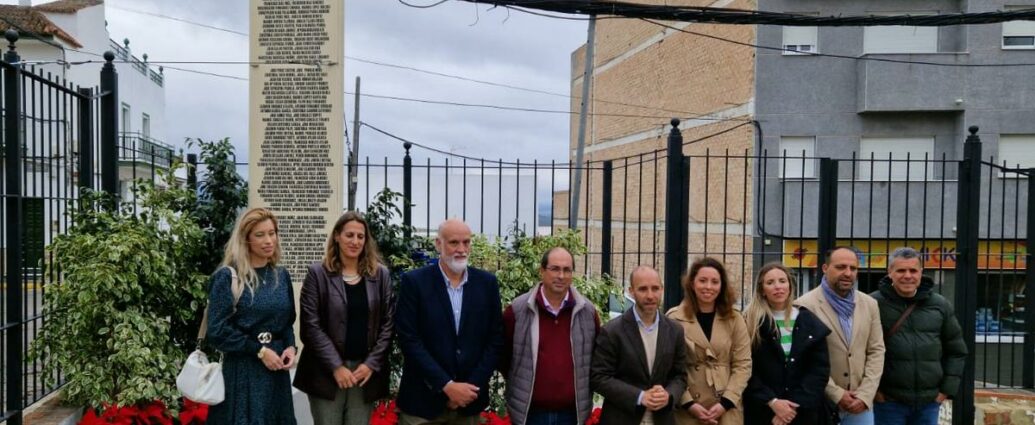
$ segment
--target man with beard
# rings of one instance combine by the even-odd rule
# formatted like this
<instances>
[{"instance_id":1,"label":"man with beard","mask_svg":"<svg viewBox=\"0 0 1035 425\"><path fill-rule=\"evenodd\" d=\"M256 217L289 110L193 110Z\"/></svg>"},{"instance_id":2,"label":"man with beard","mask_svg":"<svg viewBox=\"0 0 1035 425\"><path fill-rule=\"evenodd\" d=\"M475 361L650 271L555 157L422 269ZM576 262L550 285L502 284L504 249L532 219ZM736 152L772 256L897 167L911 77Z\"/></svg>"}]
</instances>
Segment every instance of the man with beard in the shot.
<instances>
[{"instance_id":1,"label":"man with beard","mask_svg":"<svg viewBox=\"0 0 1035 425\"><path fill-rule=\"evenodd\" d=\"M467 265L471 242L471 230L463 221L451 219L441 223L434 243L439 254L439 263L405 273L401 279L395 322L404 364L397 402L401 411L400 424L473 425L478 423L480 414L488 404L489 380L497 364L503 338L502 311L498 282L493 274Z\"/></svg>"},{"instance_id":2,"label":"man with beard","mask_svg":"<svg viewBox=\"0 0 1035 425\"><path fill-rule=\"evenodd\" d=\"M591 365L590 385L593 390L604 397L599 425L675 425L674 407L686 389L687 348L682 326L660 313L664 286L657 271L647 266L638 266L630 275L628 291L636 304L619 317L602 326L598 335Z\"/></svg>"},{"instance_id":3,"label":"man with beard","mask_svg":"<svg viewBox=\"0 0 1035 425\"><path fill-rule=\"evenodd\" d=\"M833 331L825 338L828 345L831 375L825 390L827 397L837 405L842 425L874 425L873 407L874 399L883 372L885 349L878 305L872 297L855 289L859 264L858 254L855 249L848 247L836 247L826 253L825 261L821 268L824 275L819 286L799 298L795 304L806 308L815 313L824 324Z\"/></svg>"}]
</instances>

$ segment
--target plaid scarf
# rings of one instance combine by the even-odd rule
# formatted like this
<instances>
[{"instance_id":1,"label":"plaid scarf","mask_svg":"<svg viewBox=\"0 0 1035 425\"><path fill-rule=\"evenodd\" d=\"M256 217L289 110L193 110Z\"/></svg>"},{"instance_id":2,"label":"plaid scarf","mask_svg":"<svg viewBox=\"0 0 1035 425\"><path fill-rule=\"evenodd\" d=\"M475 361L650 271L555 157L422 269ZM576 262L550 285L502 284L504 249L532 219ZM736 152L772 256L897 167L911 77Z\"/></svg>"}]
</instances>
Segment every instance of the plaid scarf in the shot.
<instances>
[{"instance_id":1,"label":"plaid scarf","mask_svg":"<svg viewBox=\"0 0 1035 425\"><path fill-rule=\"evenodd\" d=\"M848 297L843 298L836 293L831 287L825 276L821 279L821 286L824 294L828 302L837 314L839 322L845 337L845 341L847 345L851 345L852 331L852 318L855 306L855 289L850 291Z\"/></svg>"}]
</instances>

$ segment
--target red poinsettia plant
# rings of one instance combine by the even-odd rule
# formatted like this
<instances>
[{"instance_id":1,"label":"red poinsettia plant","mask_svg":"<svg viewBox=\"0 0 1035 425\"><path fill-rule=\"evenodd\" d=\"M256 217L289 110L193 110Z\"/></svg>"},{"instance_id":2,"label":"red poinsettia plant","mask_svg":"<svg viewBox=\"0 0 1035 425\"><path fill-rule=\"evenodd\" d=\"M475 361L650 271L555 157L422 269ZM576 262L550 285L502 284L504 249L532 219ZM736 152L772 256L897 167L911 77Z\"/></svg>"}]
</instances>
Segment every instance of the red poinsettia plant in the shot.
<instances>
[{"instance_id":1,"label":"red poinsettia plant","mask_svg":"<svg viewBox=\"0 0 1035 425\"><path fill-rule=\"evenodd\" d=\"M131 406L105 405L100 409L88 408L79 424L82 425L170 425L176 424L185 425L203 425L207 420L209 406L184 399L178 418L174 418L161 400L154 401L144 406Z\"/></svg>"},{"instance_id":2,"label":"red poinsettia plant","mask_svg":"<svg viewBox=\"0 0 1035 425\"><path fill-rule=\"evenodd\" d=\"M480 416L481 416L481 423L487 425L511 425L509 414L505 414L505 415L501 417L497 413L489 411L490 412L482 412Z\"/></svg>"},{"instance_id":3,"label":"red poinsettia plant","mask_svg":"<svg viewBox=\"0 0 1035 425\"><path fill-rule=\"evenodd\" d=\"M206 423L209 410L209 406L202 403L197 403L185 398L183 400L183 407L180 412L179 417L181 425L202 425Z\"/></svg>"},{"instance_id":4,"label":"red poinsettia plant","mask_svg":"<svg viewBox=\"0 0 1035 425\"><path fill-rule=\"evenodd\" d=\"M395 400L391 400L387 402L379 402L372 413L369 423L371 425L395 425L398 423L398 419Z\"/></svg>"}]
</instances>

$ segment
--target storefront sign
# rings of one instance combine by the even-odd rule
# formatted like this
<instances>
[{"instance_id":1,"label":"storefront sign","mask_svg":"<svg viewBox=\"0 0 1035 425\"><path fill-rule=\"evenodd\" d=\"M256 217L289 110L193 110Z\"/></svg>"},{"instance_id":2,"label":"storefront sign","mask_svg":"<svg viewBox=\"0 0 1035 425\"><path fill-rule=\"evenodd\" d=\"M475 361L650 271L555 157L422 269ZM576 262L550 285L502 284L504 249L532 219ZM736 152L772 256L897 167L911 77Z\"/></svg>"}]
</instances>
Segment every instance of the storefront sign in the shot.
<instances>
[{"instance_id":1,"label":"storefront sign","mask_svg":"<svg viewBox=\"0 0 1035 425\"><path fill-rule=\"evenodd\" d=\"M917 250L923 259L924 269L955 269L958 253L955 240L928 240L924 241L910 240L837 240L837 246L853 246L863 253L859 257L861 269L886 269L888 252L900 247L908 246ZM1027 252L1025 241L979 241L978 250L978 268L984 270L1023 270L1026 264L1025 260ZM816 268L819 259L818 244L816 240L784 240L783 263L792 268Z\"/></svg>"}]
</instances>

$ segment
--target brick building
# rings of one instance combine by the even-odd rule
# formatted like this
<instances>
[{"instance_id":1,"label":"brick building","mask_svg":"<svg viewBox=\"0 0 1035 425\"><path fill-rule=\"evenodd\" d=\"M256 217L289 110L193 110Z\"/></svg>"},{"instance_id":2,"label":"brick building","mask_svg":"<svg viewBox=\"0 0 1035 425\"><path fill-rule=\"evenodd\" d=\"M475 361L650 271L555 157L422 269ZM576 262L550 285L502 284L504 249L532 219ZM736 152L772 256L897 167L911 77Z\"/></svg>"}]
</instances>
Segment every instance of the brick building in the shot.
<instances>
[{"instance_id":1,"label":"brick building","mask_svg":"<svg viewBox=\"0 0 1035 425\"><path fill-rule=\"evenodd\" d=\"M613 243L615 254L611 273L623 281L634 266L642 264L663 268L664 243L665 155L670 117L680 117L685 154L694 156L691 163L690 242L691 259L704 253L736 253L724 257L734 283L751 274L750 258L743 255L750 250L751 188L741 182L752 179L750 165L743 156L751 153L755 134L750 122L754 106L755 49L684 32L638 20L606 19L598 21L584 159L599 169L600 161L613 160L615 190L612 204L614 224ZM601 174L590 169L584 178L579 223L587 222L590 252L600 251ZM755 27L700 24L666 23L674 28L750 43L755 39ZM572 111L579 111L585 53L584 45L572 54ZM707 2L682 0L671 4L754 9L754 1L743 0ZM555 226L565 226L568 219L568 192L555 193ZM575 158L579 117L573 113L570 138L571 159ZM589 258L591 272L599 272L600 260L598 256ZM704 202L706 190L710 199Z\"/></svg>"}]
</instances>

